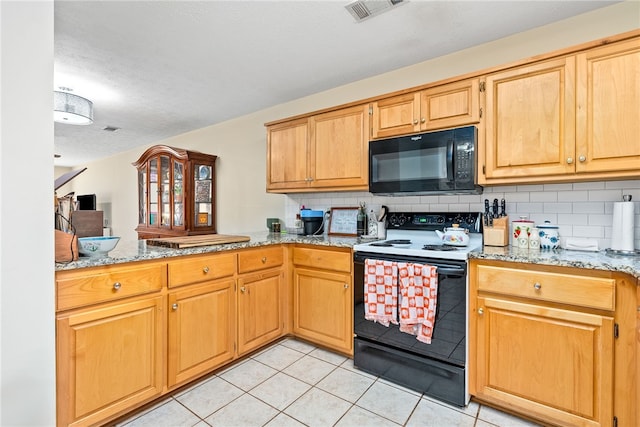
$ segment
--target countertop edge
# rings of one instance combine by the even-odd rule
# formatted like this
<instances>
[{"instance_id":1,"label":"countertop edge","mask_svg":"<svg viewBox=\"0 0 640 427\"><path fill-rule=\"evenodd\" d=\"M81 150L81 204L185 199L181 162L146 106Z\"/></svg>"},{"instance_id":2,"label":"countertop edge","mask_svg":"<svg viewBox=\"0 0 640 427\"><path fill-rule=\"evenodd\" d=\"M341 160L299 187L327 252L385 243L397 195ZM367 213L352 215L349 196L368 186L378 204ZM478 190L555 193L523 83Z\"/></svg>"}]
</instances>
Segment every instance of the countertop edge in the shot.
<instances>
[{"instance_id":1,"label":"countertop edge","mask_svg":"<svg viewBox=\"0 0 640 427\"><path fill-rule=\"evenodd\" d=\"M106 257L102 258L81 257L76 261L55 264L55 272L127 263L172 258L191 255L212 253L280 244L304 244L328 247L338 247L352 249L355 244L362 243L362 239L354 237L320 236L316 237L255 232L238 234L251 237L247 242L213 245L180 249L174 249L147 245L145 240L122 242ZM602 251L597 252L573 251L561 249L550 251L531 251L510 247L493 247L485 246L481 251L469 253L469 259L492 260L553 266L558 266L619 272L629 274L640 282L640 257L613 256Z\"/></svg>"}]
</instances>

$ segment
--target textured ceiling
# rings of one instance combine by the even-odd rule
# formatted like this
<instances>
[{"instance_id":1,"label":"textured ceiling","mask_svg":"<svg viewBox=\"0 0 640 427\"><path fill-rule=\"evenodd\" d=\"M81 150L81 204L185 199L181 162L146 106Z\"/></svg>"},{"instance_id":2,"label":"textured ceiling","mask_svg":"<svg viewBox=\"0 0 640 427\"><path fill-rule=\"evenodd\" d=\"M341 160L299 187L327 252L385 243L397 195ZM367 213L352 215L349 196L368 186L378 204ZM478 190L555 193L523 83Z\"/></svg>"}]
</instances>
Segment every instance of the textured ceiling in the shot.
<instances>
[{"instance_id":1,"label":"textured ceiling","mask_svg":"<svg viewBox=\"0 0 640 427\"><path fill-rule=\"evenodd\" d=\"M357 23L344 6L351 1L75 1L55 0L55 54L54 87L71 87L76 94L94 101L94 123L85 127L55 123L55 152L62 156L54 162L60 166L77 166L170 137L322 91L493 40L615 3L607 1L434 1L410 0L379 16ZM121 128L116 132L104 131L105 126Z\"/></svg>"}]
</instances>

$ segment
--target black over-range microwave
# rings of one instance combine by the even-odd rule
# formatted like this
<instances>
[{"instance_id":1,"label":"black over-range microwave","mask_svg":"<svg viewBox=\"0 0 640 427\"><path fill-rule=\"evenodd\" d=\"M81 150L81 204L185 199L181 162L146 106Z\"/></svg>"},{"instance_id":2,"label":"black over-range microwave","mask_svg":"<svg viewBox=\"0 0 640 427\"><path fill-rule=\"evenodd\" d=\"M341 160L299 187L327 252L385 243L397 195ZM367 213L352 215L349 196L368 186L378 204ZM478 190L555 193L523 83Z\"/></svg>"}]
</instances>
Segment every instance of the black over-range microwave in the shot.
<instances>
[{"instance_id":1,"label":"black over-range microwave","mask_svg":"<svg viewBox=\"0 0 640 427\"><path fill-rule=\"evenodd\" d=\"M481 194L483 188L477 184L476 159L477 130L475 126L452 129L372 141L369 144L369 191L374 194L387 195L467 194Z\"/></svg>"}]
</instances>

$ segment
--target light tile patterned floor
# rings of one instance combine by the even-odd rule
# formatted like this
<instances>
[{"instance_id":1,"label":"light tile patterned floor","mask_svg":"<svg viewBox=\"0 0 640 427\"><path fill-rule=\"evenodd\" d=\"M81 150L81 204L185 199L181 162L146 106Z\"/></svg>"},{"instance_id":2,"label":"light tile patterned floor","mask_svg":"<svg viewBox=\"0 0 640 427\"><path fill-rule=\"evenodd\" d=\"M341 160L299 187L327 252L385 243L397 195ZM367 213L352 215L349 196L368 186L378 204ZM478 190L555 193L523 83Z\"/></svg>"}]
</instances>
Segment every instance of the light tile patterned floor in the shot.
<instances>
[{"instance_id":1,"label":"light tile patterned floor","mask_svg":"<svg viewBox=\"0 0 640 427\"><path fill-rule=\"evenodd\" d=\"M391 426L424 427L428 426L493 427L513 427L536 426L532 423L472 402L465 408L450 406L384 380L355 369L351 359L293 339L285 339L238 363L164 399L149 409L135 413L117 426L125 427L171 427L194 426L252 427L259 426L279 427L296 426L382 427Z\"/></svg>"}]
</instances>

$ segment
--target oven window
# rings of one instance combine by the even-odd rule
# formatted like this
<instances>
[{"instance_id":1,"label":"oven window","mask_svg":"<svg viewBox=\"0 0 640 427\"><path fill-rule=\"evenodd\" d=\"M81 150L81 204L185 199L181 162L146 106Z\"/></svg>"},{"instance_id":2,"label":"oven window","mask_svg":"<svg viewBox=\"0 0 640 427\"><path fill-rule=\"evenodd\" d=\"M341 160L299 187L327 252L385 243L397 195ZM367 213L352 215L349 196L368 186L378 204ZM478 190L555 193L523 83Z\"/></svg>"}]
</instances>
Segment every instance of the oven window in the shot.
<instances>
[{"instance_id":1,"label":"oven window","mask_svg":"<svg viewBox=\"0 0 640 427\"><path fill-rule=\"evenodd\" d=\"M446 146L375 154L371 158L372 178L373 182L392 182L402 180L444 179L447 177L446 162Z\"/></svg>"}]
</instances>

